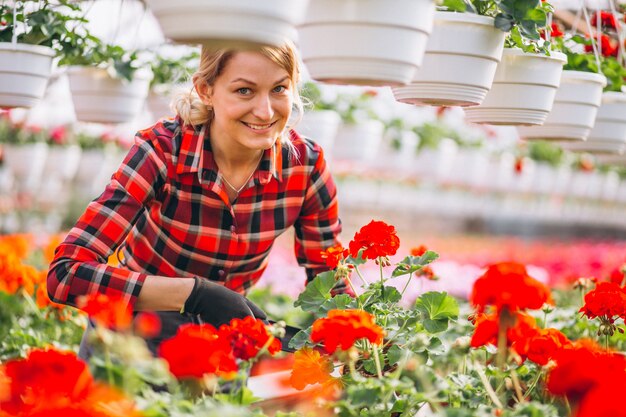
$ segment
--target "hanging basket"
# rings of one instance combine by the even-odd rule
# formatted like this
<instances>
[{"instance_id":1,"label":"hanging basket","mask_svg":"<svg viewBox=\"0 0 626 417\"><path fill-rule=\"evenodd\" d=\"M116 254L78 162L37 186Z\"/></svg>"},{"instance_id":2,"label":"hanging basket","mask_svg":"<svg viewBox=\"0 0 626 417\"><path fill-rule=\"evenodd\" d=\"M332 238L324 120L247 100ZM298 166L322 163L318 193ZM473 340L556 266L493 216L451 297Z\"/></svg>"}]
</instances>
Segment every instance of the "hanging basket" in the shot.
<instances>
[{"instance_id":1,"label":"hanging basket","mask_svg":"<svg viewBox=\"0 0 626 417\"><path fill-rule=\"evenodd\" d=\"M550 56L539 54L530 54L516 48L504 48L502 59L498 65L493 84L491 89L487 94L482 104L464 109L468 122L498 125L539 125L544 122L552 108L557 89L560 83L562 68L566 61L566 56L558 52L551 52Z\"/></svg>"},{"instance_id":2,"label":"hanging basket","mask_svg":"<svg viewBox=\"0 0 626 417\"><path fill-rule=\"evenodd\" d=\"M305 112L301 120L296 127L296 130L300 135L311 139L317 143L323 148L327 160L332 153L332 149L336 138L341 119L338 113L332 110L317 110Z\"/></svg>"},{"instance_id":3,"label":"hanging basket","mask_svg":"<svg viewBox=\"0 0 626 417\"><path fill-rule=\"evenodd\" d=\"M148 5L156 18L165 36L177 42L210 44L216 47L247 47L260 44L282 45L286 39L295 40L297 34L295 26L301 20L309 0L181 0L177 1L163 0L147 0Z\"/></svg>"},{"instance_id":4,"label":"hanging basket","mask_svg":"<svg viewBox=\"0 0 626 417\"><path fill-rule=\"evenodd\" d=\"M37 189L41 180L48 153L48 144L43 142L20 144L4 144L3 149L4 157L3 162L16 180L20 189L31 191Z\"/></svg>"},{"instance_id":5,"label":"hanging basket","mask_svg":"<svg viewBox=\"0 0 626 417\"><path fill-rule=\"evenodd\" d=\"M0 106L5 108L22 107L30 108L37 104L43 97L51 74L53 58L56 52L51 48L44 46L5 42L0 42Z\"/></svg>"},{"instance_id":6,"label":"hanging basket","mask_svg":"<svg viewBox=\"0 0 626 417\"><path fill-rule=\"evenodd\" d=\"M60 179L66 181L71 181L74 177L78 169L80 162L82 149L77 145L68 145L64 146L49 146L48 153L43 171L44 177L49 178Z\"/></svg>"},{"instance_id":7,"label":"hanging basket","mask_svg":"<svg viewBox=\"0 0 626 417\"><path fill-rule=\"evenodd\" d=\"M326 83L377 86L397 86L409 83L413 77L417 68L421 65L428 37L432 29L435 6L431 0L313 0L310 4L303 24L298 27L302 58L312 78Z\"/></svg>"},{"instance_id":8,"label":"hanging basket","mask_svg":"<svg viewBox=\"0 0 626 417\"><path fill-rule=\"evenodd\" d=\"M518 131L521 137L527 139L585 141L594 125L596 117L602 98L602 90L607 81L604 75L578 71L563 71L560 85L557 91L553 107L543 125L537 126L519 127Z\"/></svg>"},{"instance_id":9,"label":"hanging basket","mask_svg":"<svg viewBox=\"0 0 626 417\"><path fill-rule=\"evenodd\" d=\"M626 148L626 93L618 92L606 92L602 94L602 103L597 114L595 124L588 137L586 142L563 144L564 148L575 151L598 153L623 153Z\"/></svg>"},{"instance_id":10,"label":"hanging basket","mask_svg":"<svg viewBox=\"0 0 626 417\"><path fill-rule=\"evenodd\" d=\"M145 102L148 92L149 83L152 77L151 73L137 71L132 82L112 78L105 69L89 67L70 67L68 73L71 93L77 120L84 122L109 123L124 123L132 120L139 115Z\"/></svg>"},{"instance_id":11,"label":"hanging basket","mask_svg":"<svg viewBox=\"0 0 626 417\"><path fill-rule=\"evenodd\" d=\"M441 106L468 106L480 104L491 87L496 71L497 65L501 58L504 45L505 33L494 27L494 18L467 13L436 12L433 31L428 41L422 65L409 85L393 88L394 97L400 102Z\"/></svg>"}]
</instances>

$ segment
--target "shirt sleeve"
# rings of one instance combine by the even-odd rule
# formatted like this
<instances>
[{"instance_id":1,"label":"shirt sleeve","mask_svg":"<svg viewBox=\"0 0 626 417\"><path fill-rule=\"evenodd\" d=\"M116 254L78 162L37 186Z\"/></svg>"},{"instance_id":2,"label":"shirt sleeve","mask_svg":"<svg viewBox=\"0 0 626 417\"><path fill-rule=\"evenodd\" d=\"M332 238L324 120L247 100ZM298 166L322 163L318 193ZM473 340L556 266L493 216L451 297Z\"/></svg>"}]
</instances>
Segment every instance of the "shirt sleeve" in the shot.
<instances>
[{"instance_id":1,"label":"shirt sleeve","mask_svg":"<svg viewBox=\"0 0 626 417\"><path fill-rule=\"evenodd\" d=\"M308 147L306 152L310 152L311 164L314 165L310 176L301 213L294 225L295 231L295 252L298 263L306 269L307 283L320 273L329 270L321 256L322 252L331 247L339 244L338 236L342 229L340 220L338 216L338 207L336 186L325 161L323 151L318 145L312 145L312 148Z\"/></svg>"},{"instance_id":2,"label":"shirt sleeve","mask_svg":"<svg viewBox=\"0 0 626 417\"><path fill-rule=\"evenodd\" d=\"M98 292L104 294L121 296L132 306L135 302L147 275L108 265L107 259L123 241L139 217L146 210L148 205L162 187L167 176L167 167L163 153L156 139L150 140L137 135L133 146L101 195L89 204L86 210L56 250L47 275L48 295L52 301L75 306L79 296Z\"/></svg>"}]
</instances>

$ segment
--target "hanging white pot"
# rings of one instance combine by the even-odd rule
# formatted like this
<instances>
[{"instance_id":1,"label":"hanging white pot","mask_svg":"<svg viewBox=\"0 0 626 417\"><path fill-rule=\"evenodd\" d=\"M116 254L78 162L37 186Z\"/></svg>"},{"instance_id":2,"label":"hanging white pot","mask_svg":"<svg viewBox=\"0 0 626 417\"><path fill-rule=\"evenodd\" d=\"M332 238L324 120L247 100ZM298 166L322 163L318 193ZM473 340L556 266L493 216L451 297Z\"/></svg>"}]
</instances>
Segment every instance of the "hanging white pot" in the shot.
<instances>
[{"instance_id":1,"label":"hanging white pot","mask_svg":"<svg viewBox=\"0 0 626 417\"><path fill-rule=\"evenodd\" d=\"M494 18L469 13L435 12L433 30L428 41L422 65L409 85L392 88L394 95L398 101L414 104L422 104L442 106L468 106L480 104L491 87L498 63L501 58L504 45L505 33L494 27Z\"/></svg>"},{"instance_id":2,"label":"hanging white pot","mask_svg":"<svg viewBox=\"0 0 626 417\"><path fill-rule=\"evenodd\" d=\"M368 120L355 124L342 124L339 128L333 149L333 158L336 160L340 159L344 160L369 161L375 158L381 142L384 130L384 124L377 120Z\"/></svg>"},{"instance_id":3,"label":"hanging white pot","mask_svg":"<svg viewBox=\"0 0 626 417\"><path fill-rule=\"evenodd\" d=\"M544 122L552 108L562 72L562 67L566 61L566 56L558 52L551 52L550 56L542 54L530 54L516 48L504 48L502 59L498 65L492 87L480 105L466 108L465 113L468 121L476 123L484 123L498 125L538 125Z\"/></svg>"},{"instance_id":4,"label":"hanging white pot","mask_svg":"<svg viewBox=\"0 0 626 417\"><path fill-rule=\"evenodd\" d=\"M296 40L295 25L300 22L307 6L308 0L192 0L179 0L174 2L169 0L147 0L148 5L156 18L165 36L177 42L211 44L217 47L224 46L238 47L256 44L282 45L286 39Z\"/></svg>"},{"instance_id":5,"label":"hanging white pot","mask_svg":"<svg viewBox=\"0 0 626 417\"><path fill-rule=\"evenodd\" d=\"M327 159L330 157L341 121L339 114L332 110L318 110L314 111L306 111L295 129L300 135L311 139L320 145L323 149Z\"/></svg>"},{"instance_id":6,"label":"hanging white pot","mask_svg":"<svg viewBox=\"0 0 626 417\"><path fill-rule=\"evenodd\" d=\"M561 82L556 94L553 107L542 126L528 126L518 127L518 131L521 137L527 139L562 140L582 141L586 139L594 125L597 113L602 100L602 90L607 82L603 75L594 73L565 70L561 77Z\"/></svg>"},{"instance_id":7,"label":"hanging white pot","mask_svg":"<svg viewBox=\"0 0 626 417\"><path fill-rule=\"evenodd\" d=\"M581 151L603 153L622 153L626 147L626 93L618 92L606 92L602 94L602 103L597 114L595 124L586 141L581 143L563 144L566 149Z\"/></svg>"},{"instance_id":8,"label":"hanging white pot","mask_svg":"<svg viewBox=\"0 0 626 417\"><path fill-rule=\"evenodd\" d=\"M128 122L135 118L143 108L148 92L149 83L152 77L151 72L138 70L131 82L113 78L104 69L98 68L77 66L68 68L68 74L71 93L77 120L85 122L110 123L123 123Z\"/></svg>"},{"instance_id":9,"label":"hanging white pot","mask_svg":"<svg viewBox=\"0 0 626 417\"><path fill-rule=\"evenodd\" d=\"M55 54L54 49L44 46L5 42L0 42L0 107L10 108L17 107L33 107L43 98L52 68L52 60Z\"/></svg>"},{"instance_id":10,"label":"hanging white pot","mask_svg":"<svg viewBox=\"0 0 626 417\"><path fill-rule=\"evenodd\" d=\"M313 79L334 84L348 84L378 86L393 86L408 84L413 77L417 68L421 65L428 37L432 29L435 6L432 0L312 0L310 4L303 24L298 27L300 47L303 61Z\"/></svg>"}]
</instances>

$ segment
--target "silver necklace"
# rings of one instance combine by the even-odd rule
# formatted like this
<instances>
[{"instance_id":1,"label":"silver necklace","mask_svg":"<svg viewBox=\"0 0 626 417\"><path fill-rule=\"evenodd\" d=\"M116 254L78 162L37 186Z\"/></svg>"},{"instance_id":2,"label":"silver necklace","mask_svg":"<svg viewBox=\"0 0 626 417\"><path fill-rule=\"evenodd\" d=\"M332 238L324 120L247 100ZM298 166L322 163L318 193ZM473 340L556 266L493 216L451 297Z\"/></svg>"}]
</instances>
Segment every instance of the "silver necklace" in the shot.
<instances>
[{"instance_id":1,"label":"silver necklace","mask_svg":"<svg viewBox=\"0 0 626 417\"><path fill-rule=\"evenodd\" d=\"M224 175L221 176L222 180L238 195L246 186L249 182L256 171L257 168L263 156L263 152L262 152L260 157L249 176L248 177L241 187L238 189L231 184L226 178Z\"/></svg>"}]
</instances>

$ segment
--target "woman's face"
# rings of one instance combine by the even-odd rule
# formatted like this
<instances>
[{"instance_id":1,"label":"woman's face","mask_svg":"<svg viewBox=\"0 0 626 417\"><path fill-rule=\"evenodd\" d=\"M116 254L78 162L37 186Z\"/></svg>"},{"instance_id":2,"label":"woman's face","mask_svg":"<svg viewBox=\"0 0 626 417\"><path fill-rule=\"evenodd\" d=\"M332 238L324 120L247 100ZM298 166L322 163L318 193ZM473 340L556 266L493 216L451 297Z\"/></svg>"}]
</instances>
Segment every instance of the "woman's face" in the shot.
<instances>
[{"instance_id":1,"label":"woman's face","mask_svg":"<svg viewBox=\"0 0 626 417\"><path fill-rule=\"evenodd\" d=\"M235 53L227 63L222 73L215 81L214 85L208 87L206 96L202 97L205 103L213 108L214 117L211 123L211 139L226 144L230 147L237 144L249 150L262 150L270 148L284 129L291 113L293 98L293 86L288 73L285 69L260 53L249 51Z\"/></svg>"}]
</instances>

